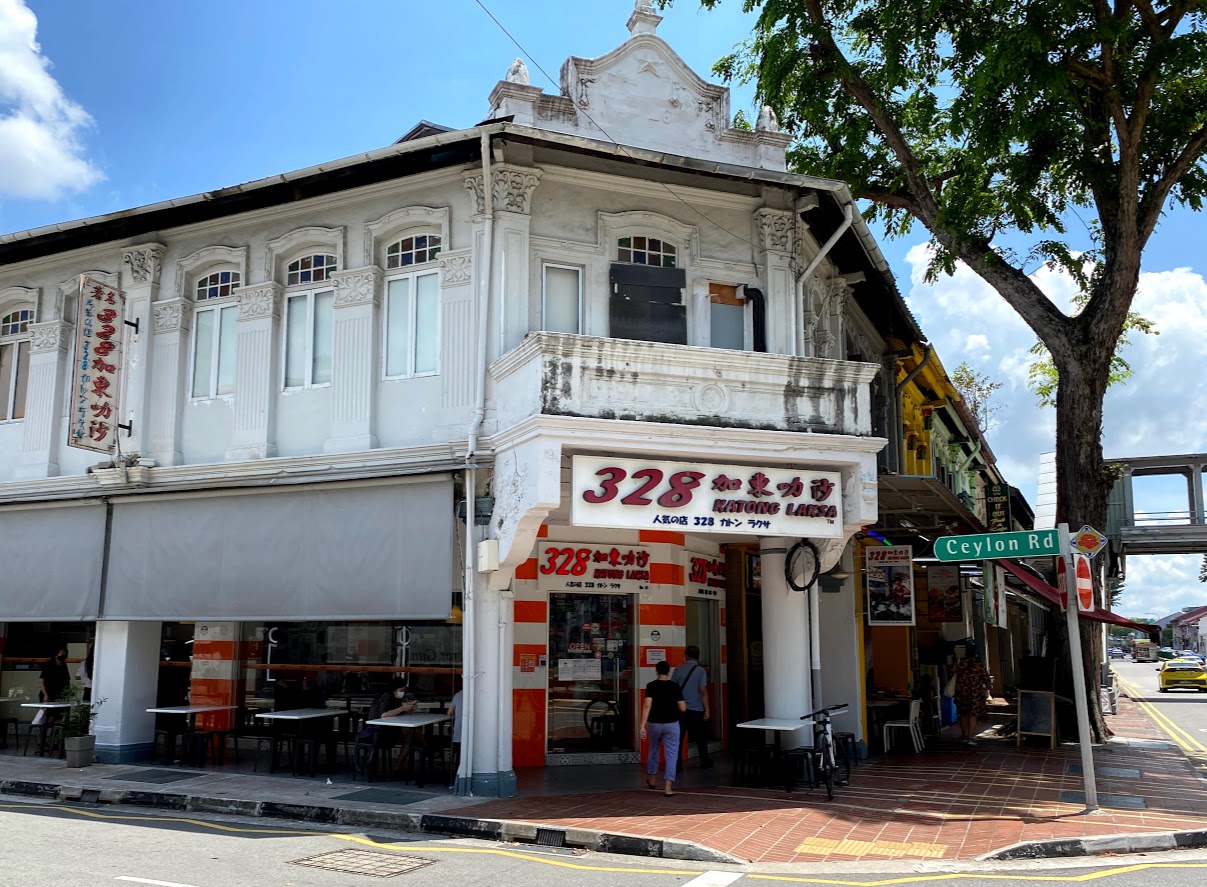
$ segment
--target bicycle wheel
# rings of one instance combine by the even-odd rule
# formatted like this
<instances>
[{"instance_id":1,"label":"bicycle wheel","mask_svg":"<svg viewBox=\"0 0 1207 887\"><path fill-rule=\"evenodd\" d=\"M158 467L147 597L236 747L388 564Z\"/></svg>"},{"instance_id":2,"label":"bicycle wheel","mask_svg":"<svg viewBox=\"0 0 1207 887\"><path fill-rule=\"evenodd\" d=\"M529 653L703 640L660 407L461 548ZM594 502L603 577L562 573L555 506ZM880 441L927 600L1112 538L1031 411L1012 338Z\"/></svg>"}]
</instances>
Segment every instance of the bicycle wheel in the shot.
<instances>
[{"instance_id":1,"label":"bicycle wheel","mask_svg":"<svg viewBox=\"0 0 1207 887\"><path fill-rule=\"evenodd\" d=\"M784 565L786 582L794 590L800 592L806 591L814 585L818 578L820 571L820 557L817 549L812 542L806 539L802 539L789 548L786 555Z\"/></svg>"},{"instance_id":2,"label":"bicycle wheel","mask_svg":"<svg viewBox=\"0 0 1207 887\"><path fill-rule=\"evenodd\" d=\"M583 711L584 724L588 734L593 739L600 739L603 735L606 721L612 708L611 702L606 699L595 699L586 705Z\"/></svg>"}]
</instances>

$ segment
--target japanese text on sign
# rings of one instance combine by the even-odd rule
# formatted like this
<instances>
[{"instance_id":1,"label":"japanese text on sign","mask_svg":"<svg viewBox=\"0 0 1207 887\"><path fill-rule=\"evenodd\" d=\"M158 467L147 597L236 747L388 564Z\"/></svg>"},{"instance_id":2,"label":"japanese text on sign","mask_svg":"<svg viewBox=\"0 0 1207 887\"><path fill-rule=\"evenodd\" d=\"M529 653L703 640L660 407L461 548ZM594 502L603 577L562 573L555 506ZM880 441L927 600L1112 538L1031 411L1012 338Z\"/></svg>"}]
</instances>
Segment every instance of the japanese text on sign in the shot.
<instances>
[{"instance_id":1,"label":"japanese text on sign","mask_svg":"<svg viewBox=\"0 0 1207 887\"><path fill-rule=\"evenodd\" d=\"M575 525L629 528L673 528L684 532L829 537L842 536L841 490L839 473L792 469L574 456L572 466L572 521Z\"/></svg>"},{"instance_id":2,"label":"japanese text on sign","mask_svg":"<svg viewBox=\"0 0 1207 887\"><path fill-rule=\"evenodd\" d=\"M621 593L646 592L650 581L650 553L647 549L628 547L604 547L577 545L573 543L551 543L538 549L538 582L543 589Z\"/></svg>"},{"instance_id":3,"label":"japanese text on sign","mask_svg":"<svg viewBox=\"0 0 1207 887\"><path fill-rule=\"evenodd\" d=\"M124 293L85 276L81 278L76 344L72 380L72 397L68 425L68 446L104 453L111 453L118 443L122 360L122 334L124 319Z\"/></svg>"}]
</instances>

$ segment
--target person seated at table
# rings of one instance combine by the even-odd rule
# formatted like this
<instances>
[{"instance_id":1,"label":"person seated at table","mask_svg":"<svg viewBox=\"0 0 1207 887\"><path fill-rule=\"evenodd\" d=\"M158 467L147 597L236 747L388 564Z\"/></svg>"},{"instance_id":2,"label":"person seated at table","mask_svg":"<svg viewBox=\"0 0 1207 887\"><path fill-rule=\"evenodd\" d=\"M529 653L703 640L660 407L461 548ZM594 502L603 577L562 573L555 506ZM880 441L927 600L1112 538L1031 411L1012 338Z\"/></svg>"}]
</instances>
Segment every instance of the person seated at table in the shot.
<instances>
[{"instance_id":1,"label":"person seated at table","mask_svg":"<svg viewBox=\"0 0 1207 887\"><path fill-rule=\"evenodd\" d=\"M395 678L390 685L390 689L376 698L369 709L367 720L392 717L416 711L417 701L407 693L407 681L401 678ZM395 769L397 773L402 773L413 739L416 745L423 745L423 732L404 727L401 746ZM378 732L378 727L368 726L365 732L370 734Z\"/></svg>"}]
</instances>

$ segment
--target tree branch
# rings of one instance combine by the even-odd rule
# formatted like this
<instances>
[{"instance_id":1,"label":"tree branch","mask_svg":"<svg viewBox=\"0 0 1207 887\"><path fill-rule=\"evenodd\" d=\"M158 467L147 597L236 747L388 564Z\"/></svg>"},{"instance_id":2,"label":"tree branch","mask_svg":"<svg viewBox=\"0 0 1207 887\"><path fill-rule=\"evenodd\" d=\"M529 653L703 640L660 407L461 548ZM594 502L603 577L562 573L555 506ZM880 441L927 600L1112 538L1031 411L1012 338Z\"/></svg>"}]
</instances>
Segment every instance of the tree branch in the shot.
<instances>
[{"instance_id":1,"label":"tree branch","mask_svg":"<svg viewBox=\"0 0 1207 887\"><path fill-rule=\"evenodd\" d=\"M1162 176L1145 194L1141 202L1137 228L1143 246L1158 223L1161 211L1167 197L1180 178L1197 162L1201 159L1207 147L1207 124L1205 124L1192 135L1180 154L1170 165Z\"/></svg>"}]
</instances>

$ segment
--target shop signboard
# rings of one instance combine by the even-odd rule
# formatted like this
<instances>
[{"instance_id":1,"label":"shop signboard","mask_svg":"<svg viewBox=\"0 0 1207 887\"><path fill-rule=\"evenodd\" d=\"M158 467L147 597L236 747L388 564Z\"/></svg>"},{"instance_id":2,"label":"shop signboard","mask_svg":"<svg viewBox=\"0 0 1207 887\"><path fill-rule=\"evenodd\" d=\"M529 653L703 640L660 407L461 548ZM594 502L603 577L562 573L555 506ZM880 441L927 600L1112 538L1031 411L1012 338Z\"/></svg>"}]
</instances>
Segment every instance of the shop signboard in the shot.
<instances>
[{"instance_id":1,"label":"shop signboard","mask_svg":"<svg viewBox=\"0 0 1207 887\"><path fill-rule=\"evenodd\" d=\"M823 538L839 538L844 534L839 472L703 463L693 463L574 455L572 463L571 524L578 526L672 530L680 532Z\"/></svg>"},{"instance_id":2,"label":"shop signboard","mask_svg":"<svg viewBox=\"0 0 1207 887\"><path fill-rule=\"evenodd\" d=\"M718 599L724 599L726 587L726 562L724 557L687 551L688 565L687 578L685 584L685 593L687 597Z\"/></svg>"},{"instance_id":3,"label":"shop signboard","mask_svg":"<svg viewBox=\"0 0 1207 887\"><path fill-rule=\"evenodd\" d=\"M956 622L963 622L962 593L958 566L932 565L927 567L926 575L927 581L928 618L931 623Z\"/></svg>"},{"instance_id":4,"label":"shop signboard","mask_svg":"<svg viewBox=\"0 0 1207 887\"><path fill-rule=\"evenodd\" d=\"M994 533L1009 532L1011 524L1009 485L1005 484L991 484L986 487L986 501L989 532Z\"/></svg>"},{"instance_id":5,"label":"shop signboard","mask_svg":"<svg viewBox=\"0 0 1207 887\"><path fill-rule=\"evenodd\" d=\"M80 282L77 331L74 355L68 423L68 446L109 454L117 448L119 428L123 427L120 412L122 369L122 335L124 327L125 296L123 292L83 275Z\"/></svg>"},{"instance_id":6,"label":"shop signboard","mask_svg":"<svg viewBox=\"0 0 1207 887\"><path fill-rule=\"evenodd\" d=\"M916 621L912 567L912 546L878 546L865 548L865 559L869 625L885 625L914 626Z\"/></svg>"},{"instance_id":7,"label":"shop signboard","mask_svg":"<svg viewBox=\"0 0 1207 887\"><path fill-rule=\"evenodd\" d=\"M588 592L620 594L648 592L650 580L650 551L646 548L592 544L551 542L538 547L538 587L545 591Z\"/></svg>"}]
</instances>

